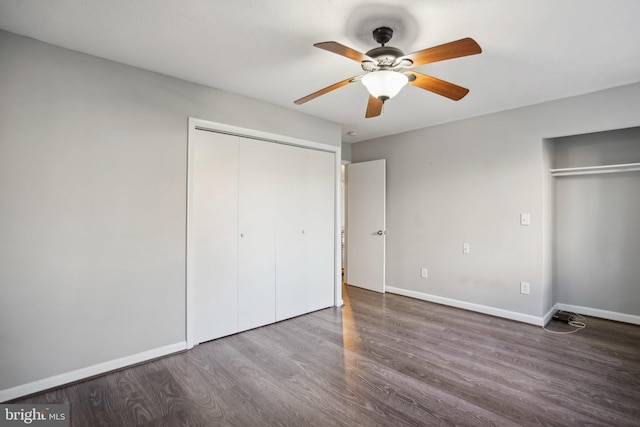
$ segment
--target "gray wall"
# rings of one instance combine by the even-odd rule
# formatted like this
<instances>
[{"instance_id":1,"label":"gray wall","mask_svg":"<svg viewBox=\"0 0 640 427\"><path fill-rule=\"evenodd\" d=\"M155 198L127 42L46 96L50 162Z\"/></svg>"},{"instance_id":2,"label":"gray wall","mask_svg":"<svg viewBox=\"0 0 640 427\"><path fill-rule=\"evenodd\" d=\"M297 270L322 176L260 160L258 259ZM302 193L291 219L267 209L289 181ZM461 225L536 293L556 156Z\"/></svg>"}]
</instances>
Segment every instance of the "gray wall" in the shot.
<instances>
[{"instance_id":1,"label":"gray wall","mask_svg":"<svg viewBox=\"0 0 640 427\"><path fill-rule=\"evenodd\" d=\"M402 289L535 316L543 316L554 304L552 277L552 211L553 193L548 171L552 155L545 138L572 135L640 125L640 83L585 95L460 121L359 143L352 145L352 160L356 162L387 158L387 285ZM519 226L519 212L531 213L532 226ZM531 292L528 297L519 293L519 281L531 282ZM429 279L420 279L420 267L429 268ZM470 243L471 254L462 255L463 242Z\"/></svg>"},{"instance_id":2,"label":"gray wall","mask_svg":"<svg viewBox=\"0 0 640 427\"><path fill-rule=\"evenodd\" d=\"M626 314L640 315L640 265L638 261L640 250L640 222L637 217L640 210L640 171L624 173L559 177L555 178L556 198L556 249L554 263L554 280L558 302ZM552 139L555 167L577 167L640 162L640 127L615 131Z\"/></svg>"},{"instance_id":3,"label":"gray wall","mask_svg":"<svg viewBox=\"0 0 640 427\"><path fill-rule=\"evenodd\" d=\"M640 128L631 128L569 136L560 138L549 138L552 148L552 168L565 168L632 163L640 163Z\"/></svg>"},{"instance_id":4,"label":"gray wall","mask_svg":"<svg viewBox=\"0 0 640 427\"><path fill-rule=\"evenodd\" d=\"M351 161L352 152L351 145L350 143L342 143L341 152L342 157L340 158L344 161Z\"/></svg>"},{"instance_id":5,"label":"gray wall","mask_svg":"<svg viewBox=\"0 0 640 427\"><path fill-rule=\"evenodd\" d=\"M0 390L107 361L185 341L185 255L187 126L188 116L339 146L341 135L339 125L250 99L78 53L0 31L0 287Z\"/></svg>"}]
</instances>

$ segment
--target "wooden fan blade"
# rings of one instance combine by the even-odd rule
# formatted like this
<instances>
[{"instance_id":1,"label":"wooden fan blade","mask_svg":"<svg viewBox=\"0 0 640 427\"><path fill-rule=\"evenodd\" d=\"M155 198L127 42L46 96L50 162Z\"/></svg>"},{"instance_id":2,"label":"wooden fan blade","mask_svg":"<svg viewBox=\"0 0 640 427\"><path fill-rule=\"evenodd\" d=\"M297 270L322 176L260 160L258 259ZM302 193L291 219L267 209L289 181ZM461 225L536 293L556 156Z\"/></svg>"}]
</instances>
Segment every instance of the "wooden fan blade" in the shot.
<instances>
[{"instance_id":1,"label":"wooden fan blade","mask_svg":"<svg viewBox=\"0 0 640 427\"><path fill-rule=\"evenodd\" d=\"M399 59L408 59L413 62L413 66L417 66L444 60L482 53L481 47L471 38L465 38L459 40L426 49L409 54Z\"/></svg>"},{"instance_id":2,"label":"wooden fan blade","mask_svg":"<svg viewBox=\"0 0 640 427\"><path fill-rule=\"evenodd\" d=\"M369 98L366 111L365 118L370 118L378 116L382 113L383 103L382 101L370 95L369 94Z\"/></svg>"},{"instance_id":3,"label":"wooden fan blade","mask_svg":"<svg viewBox=\"0 0 640 427\"><path fill-rule=\"evenodd\" d=\"M373 61L373 59L362 53L353 49L343 45L334 41L327 41L314 44L314 46L319 48L348 58L360 63L364 61Z\"/></svg>"},{"instance_id":4,"label":"wooden fan blade","mask_svg":"<svg viewBox=\"0 0 640 427\"><path fill-rule=\"evenodd\" d=\"M322 89L304 97L294 101L294 104L300 105L309 101L317 97L339 88L355 81L359 76L355 76L344 80Z\"/></svg>"},{"instance_id":5,"label":"wooden fan blade","mask_svg":"<svg viewBox=\"0 0 640 427\"><path fill-rule=\"evenodd\" d=\"M411 71L406 73L409 77L409 84L421 88L457 101L463 98L469 91L468 89L430 76ZM411 76L415 76L415 79Z\"/></svg>"}]
</instances>

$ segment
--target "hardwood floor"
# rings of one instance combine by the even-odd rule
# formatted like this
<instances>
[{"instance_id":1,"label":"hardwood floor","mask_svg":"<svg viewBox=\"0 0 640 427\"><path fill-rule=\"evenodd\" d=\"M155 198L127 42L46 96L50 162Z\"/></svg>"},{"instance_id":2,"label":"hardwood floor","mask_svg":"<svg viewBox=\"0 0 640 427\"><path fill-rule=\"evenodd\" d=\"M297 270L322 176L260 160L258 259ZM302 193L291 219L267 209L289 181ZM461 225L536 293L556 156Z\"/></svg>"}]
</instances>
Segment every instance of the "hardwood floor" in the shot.
<instances>
[{"instance_id":1,"label":"hardwood floor","mask_svg":"<svg viewBox=\"0 0 640 427\"><path fill-rule=\"evenodd\" d=\"M19 403L70 403L72 426L207 426L224 425L247 426L412 426L421 425L576 426L580 425L635 426L640 425L640 327L587 317L587 328L571 335L554 335L537 327L390 294L383 295L348 286L344 307L327 309L197 346L189 351L14 402Z\"/></svg>"}]
</instances>

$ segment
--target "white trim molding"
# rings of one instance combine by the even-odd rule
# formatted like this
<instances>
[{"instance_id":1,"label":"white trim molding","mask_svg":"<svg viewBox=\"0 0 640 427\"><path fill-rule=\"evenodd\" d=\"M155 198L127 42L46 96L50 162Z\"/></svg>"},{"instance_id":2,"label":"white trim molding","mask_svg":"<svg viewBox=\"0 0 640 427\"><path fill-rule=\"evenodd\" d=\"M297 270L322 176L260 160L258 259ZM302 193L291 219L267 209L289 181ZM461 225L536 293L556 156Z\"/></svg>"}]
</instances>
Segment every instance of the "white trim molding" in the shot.
<instances>
[{"instance_id":1,"label":"white trim molding","mask_svg":"<svg viewBox=\"0 0 640 427\"><path fill-rule=\"evenodd\" d=\"M454 299L409 290L387 286L385 292L401 295L426 301L454 307L508 319L539 326L544 326L550 321L553 315L557 310L561 310L598 318L631 324L640 325L640 316L592 308L561 303L557 303L541 317L516 312Z\"/></svg>"},{"instance_id":2,"label":"white trim molding","mask_svg":"<svg viewBox=\"0 0 640 427\"><path fill-rule=\"evenodd\" d=\"M555 309L561 310L604 319L638 325L640 325L640 316L615 312L593 308L579 306L561 303L557 303Z\"/></svg>"},{"instance_id":3,"label":"white trim molding","mask_svg":"<svg viewBox=\"0 0 640 427\"><path fill-rule=\"evenodd\" d=\"M547 325L551 320L554 313L558 310L560 310L559 305L557 302L543 317L543 325Z\"/></svg>"},{"instance_id":4,"label":"white trim molding","mask_svg":"<svg viewBox=\"0 0 640 427\"><path fill-rule=\"evenodd\" d=\"M414 291L388 286L386 286L386 292L405 296L436 303L499 317L539 326L543 325L544 317L535 316L483 305L468 302Z\"/></svg>"},{"instance_id":5,"label":"white trim molding","mask_svg":"<svg viewBox=\"0 0 640 427\"><path fill-rule=\"evenodd\" d=\"M79 369L6 389L0 391L0 402L4 402L24 396L92 377L134 365L139 363L148 361L182 351L187 349L186 342L184 341L173 344L153 349Z\"/></svg>"}]
</instances>

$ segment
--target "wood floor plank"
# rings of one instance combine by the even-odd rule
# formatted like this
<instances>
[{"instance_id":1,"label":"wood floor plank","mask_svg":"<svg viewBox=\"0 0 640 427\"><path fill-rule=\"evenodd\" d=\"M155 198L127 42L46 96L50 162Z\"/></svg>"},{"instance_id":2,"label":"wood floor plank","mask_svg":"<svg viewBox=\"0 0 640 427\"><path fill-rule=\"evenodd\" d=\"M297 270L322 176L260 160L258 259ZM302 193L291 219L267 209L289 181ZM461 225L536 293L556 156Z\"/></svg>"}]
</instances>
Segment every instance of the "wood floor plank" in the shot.
<instances>
[{"instance_id":1,"label":"wood floor plank","mask_svg":"<svg viewBox=\"0 0 640 427\"><path fill-rule=\"evenodd\" d=\"M192 350L18 400L13 403L70 403L72 426L353 426L429 426L433 425L564 426L604 425L611 426L637 426L640 419L640 330L638 326L587 317L587 328L570 335L550 334L539 327L395 295L377 293L346 286L345 307L327 309L196 346ZM566 329L566 325L551 324L549 328Z\"/></svg>"}]
</instances>

